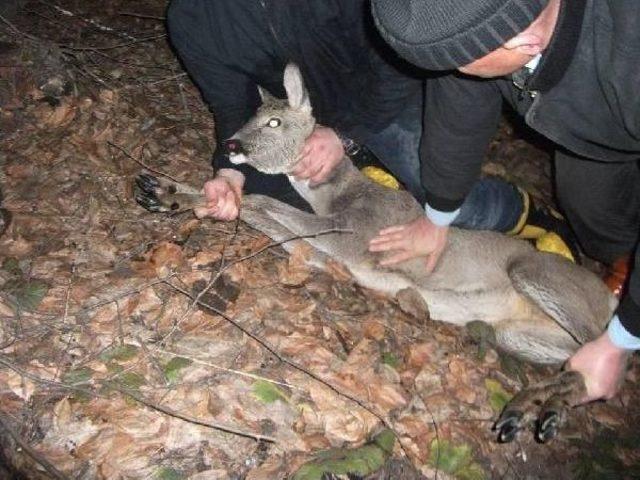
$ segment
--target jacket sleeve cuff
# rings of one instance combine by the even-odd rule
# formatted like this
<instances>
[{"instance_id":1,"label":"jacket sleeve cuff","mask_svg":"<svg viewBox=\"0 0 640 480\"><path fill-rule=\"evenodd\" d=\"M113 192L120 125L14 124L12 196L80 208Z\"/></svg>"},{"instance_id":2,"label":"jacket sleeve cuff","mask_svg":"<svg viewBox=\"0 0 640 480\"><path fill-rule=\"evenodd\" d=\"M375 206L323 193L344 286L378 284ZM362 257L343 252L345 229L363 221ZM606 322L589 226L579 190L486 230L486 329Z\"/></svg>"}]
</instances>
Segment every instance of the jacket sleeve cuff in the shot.
<instances>
[{"instance_id":1,"label":"jacket sleeve cuff","mask_svg":"<svg viewBox=\"0 0 640 480\"><path fill-rule=\"evenodd\" d=\"M636 302L638 301L632 297L632 292L628 292L623 298L617 309L616 313L619 318L621 323L628 332L636 337L640 337L640 305ZM634 273L631 275L635 275L635 271Z\"/></svg>"},{"instance_id":2,"label":"jacket sleeve cuff","mask_svg":"<svg viewBox=\"0 0 640 480\"><path fill-rule=\"evenodd\" d=\"M439 211L444 212L452 212L457 210L461 207L464 202L465 198L456 199L454 200L447 198L441 197L432 193L431 193L428 188L425 194L426 203L432 208Z\"/></svg>"},{"instance_id":3,"label":"jacket sleeve cuff","mask_svg":"<svg viewBox=\"0 0 640 480\"><path fill-rule=\"evenodd\" d=\"M441 211L433 208L427 203L425 206L426 215L429 220L434 224L438 226L449 226L457 217L460 211L460 207L453 211Z\"/></svg>"},{"instance_id":4,"label":"jacket sleeve cuff","mask_svg":"<svg viewBox=\"0 0 640 480\"><path fill-rule=\"evenodd\" d=\"M617 315L615 315L610 322L607 331L610 339L613 344L619 348L631 350L640 350L640 338L633 335L627 331Z\"/></svg>"}]
</instances>

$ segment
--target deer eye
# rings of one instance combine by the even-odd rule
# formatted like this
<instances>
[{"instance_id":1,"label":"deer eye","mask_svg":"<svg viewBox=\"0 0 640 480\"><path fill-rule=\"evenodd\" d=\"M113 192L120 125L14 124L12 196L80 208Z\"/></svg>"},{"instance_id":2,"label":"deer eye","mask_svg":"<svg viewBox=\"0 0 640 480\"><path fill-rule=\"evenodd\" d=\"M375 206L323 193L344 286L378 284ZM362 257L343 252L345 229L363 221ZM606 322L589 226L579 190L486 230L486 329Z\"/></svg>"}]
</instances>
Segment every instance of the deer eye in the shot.
<instances>
[{"instance_id":1,"label":"deer eye","mask_svg":"<svg viewBox=\"0 0 640 480\"><path fill-rule=\"evenodd\" d=\"M281 125L281 121L279 118L273 117L267 122L267 125L272 128L276 128L280 126Z\"/></svg>"}]
</instances>

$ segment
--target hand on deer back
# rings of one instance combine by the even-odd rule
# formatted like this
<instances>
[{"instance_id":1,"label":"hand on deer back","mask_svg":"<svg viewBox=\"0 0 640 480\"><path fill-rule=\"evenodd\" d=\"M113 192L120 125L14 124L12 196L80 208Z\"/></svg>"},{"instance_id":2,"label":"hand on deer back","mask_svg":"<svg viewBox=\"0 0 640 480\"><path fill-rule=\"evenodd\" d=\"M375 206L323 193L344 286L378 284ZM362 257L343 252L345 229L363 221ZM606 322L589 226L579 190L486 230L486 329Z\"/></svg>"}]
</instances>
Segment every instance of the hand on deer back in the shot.
<instances>
[{"instance_id":1,"label":"hand on deer back","mask_svg":"<svg viewBox=\"0 0 640 480\"><path fill-rule=\"evenodd\" d=\"M425 216L417 219L411 223L393 226L382 230L369 242L369 251L374 252L393 252L379 264L383 266L394 265L415 258L426 257L426 263L425 268L428 273L432 272L446 246L448 233L448 227L435 225Z\"/></svg>"}]
</instances>

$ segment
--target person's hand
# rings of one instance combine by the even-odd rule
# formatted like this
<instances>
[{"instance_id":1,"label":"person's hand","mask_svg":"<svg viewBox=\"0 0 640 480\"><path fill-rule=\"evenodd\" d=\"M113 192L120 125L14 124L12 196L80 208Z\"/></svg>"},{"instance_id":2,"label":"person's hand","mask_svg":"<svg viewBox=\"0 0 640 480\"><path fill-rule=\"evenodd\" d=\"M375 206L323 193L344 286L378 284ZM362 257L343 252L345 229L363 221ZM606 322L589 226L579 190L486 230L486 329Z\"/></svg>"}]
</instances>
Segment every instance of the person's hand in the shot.
<instances>
[{"instance_id":1,"label":"person's hand","mask_svg":"<svg viewBox=\"0 0 640 480\"><path fill-rule=\"evenodd\" d=\"M221 169L215 178L206 182L203 188L207 203L205 207L198 207L194 209L194 213L198 218L207 217L212 217L218 220L227 221L235 220L238 217L242 195L242 188L244 184L244 175L236 170L230 169Z\"/></svg>"},{"instance_id":2,"label":"person's hand","mask_svg":"<svg viewBox=\"0 0 640 480\"><path fill-rule=\"evenodd\" d=\"M623 380L629 355L629 351L618 347L612 343L608 333L604 332L599 338L584 345L568 360L566 368L581 373L584 378L588 394L582 399L581 404L600 399L609 399L615 396Z\"/></svg>"},{"instance_id":3,"label":"person's hand","mask_svg":"<svg viewBox=\"0 0 640 480\"><path fill-rule=\"evenodd\" d=\"M341 162L345 155L344 149L341 141L334 130L323 126L317 125L312 133L307 139L300 156L300 159L292 172L296 180L303 180L308 179L312 186L325 182L329 177L337 165Z\"/></svg>"},{"instance_id":4,"label":"person's hand","mask_svg":"<svg viewBox=\"0 0 640 480\"><path fill-rule=\"evenodd\" d=\"M374 238L369 242L369 252L396 252L379 263L383 266L392 265L419 257L426 257L426 270L430 274L435 267L446 245L448 230L448 226L438 226L434 224L426 217L422 217L408 224L394 226L384 229Z\"/></svg>"}]
</instances>

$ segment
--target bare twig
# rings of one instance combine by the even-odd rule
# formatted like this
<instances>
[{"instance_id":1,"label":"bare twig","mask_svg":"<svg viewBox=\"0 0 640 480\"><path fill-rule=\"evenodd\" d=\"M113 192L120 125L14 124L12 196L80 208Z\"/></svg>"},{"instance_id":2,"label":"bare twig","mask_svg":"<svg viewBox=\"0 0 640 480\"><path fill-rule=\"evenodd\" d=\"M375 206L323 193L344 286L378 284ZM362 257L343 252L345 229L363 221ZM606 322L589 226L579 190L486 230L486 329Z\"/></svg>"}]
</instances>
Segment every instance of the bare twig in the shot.
<instances>
[{"instance_id":1,"label":"bare twig","mask_svg":"<svg viewBox=\"0 0 640 480\"><path fill-rule=\"evenodd\" d=\"M166 34L162 33L164 34L159 34L118 44L106 46L79 46L63 44L59 45L60 49L65 49L73 51L101 51L121 48L126 47L137 44L143 43L160 39L166 37Z\"/></svg>"},{"instance_id":2,"label":"bare twig","mask_svg":"<svg viewBox=\"0 0 640 480\"><path fill-rule=\"evenodd\" d=\"M124 16L128 16L137 18L146 19L157 20L162 21L166 20L166 17L157 16L142 14L137 13L133 12L120 12L119 15Z\"/></svg>"},{"instance_id":3,"label":"bare twig","mask_svg":"<svg viewBox=\"0 0 640 480\"><path fill-rule=\"evenodd\" d=\"M146 86L152 86L169 81L183 77L187 76L187 73L183 72L181 73L172 75L155 81L150 82L146 82Z\"/></svg>"},{"instance_id":4,"label":"bare twig","mask_svg":"<svg viewBox=\"0 0 640 480\"><path fill-rule=\"evenodd\" d=\"M400 436L391 423L385 416L379 413L359 399L350 394L343 391L334 385L292 360L278 352L276 348L271 345L248 330L236 321L215 307L199 300L196 300L199 305L210 310L223 318L259 344L276 357L280 361L327 387L339 396L349 400L378 419L388 428L393 432L405 454L409 455L400 441ZM167 285L179 292L195 301L196 297L189 292L167 281Z\"/></svg>"},{"instance_id":5,"label":"bare twig","mask_svg":"<svg viewBox=\"0 0 640 480\"><path fill-rule=\"evenodd\" d=\"M131 155L128 151L119 145L108 140L107 139L107 144L117 149L130 159L142 166L144 168L152 172L170 179L178 183L182 183L177 179L170 175L150 167L139 159L137 159Z\"/></svg>"},{"instance_id":6,"label":"bare twig","mask_svg":"<svg viewBox=\"0 0 640 480\"><path fill-rule=\"evenodd\" d=\"M40 3L54 9L59 13L65 16L78 19L85 24L97 29L103 32L111 34L134 41L138 40L127 33L120 32L111 27L105 25L94 20L80 15L63 8L51 2L43 0L39 0Z\"/></svg>"},{"instance_id":7,"label":"bare twig","mask_svg":"<svg viewBox=\"0 0 640 480\"><path fill-rule=\"evenodd\" d=\"M11 426L9 421L4 415L0 415L0 426L7 432L26 454L30 456L34 461L44 468L51 477L58 480L66 480L69 478L66 476L38 452L30 446L28 442L20 436L16 430Z\"/></svg>"},{"instance_id":8,"label":"bare twig","mask_svg":"<svg viewBox=\"0 0 640 480\"><path fill-rule=\"evenodd\" d=\"M194 307L198 304L202 304L200 300L217 281L224 272L234 265L255 257L266 251L289 242L309 238L313 238L329 234L338 233L354 233L349 229L344 229L334 228L332 229L324 230L304 235L298 235L276 242L272 242L252 253L234 260L225 265L222 265L217 272L205 287L194 297L190 296L193 300L187 309L179 319L174 324L171 330L163 337L159 343L162 344L166 342L168 338L172 336L182 323L188 316L192 312ZM177 288L169 282L166 283L173 288ZM222 255L221 262L224 262L224 255Z\"/></svg>"},{"instance_id":9,"label":"bare twig","mask_svg":"<svg viewBox=\"0 0 640 480\"><path fill-rule=\"evenodd\" d=\"M192 352L187 353L183 352L175 352L159 348L155 349L158 353L167 354L172 356L185 358L194 363L202 365L219 370L250 378L254 380L260 380L292 389L303 391L304 388L288 383L275 380L262 376L250 373L232 369L224 367L205 361L193 356Z\"/></svg>"},{"instance_id":10,"label":"bare twig","mask_svg":"<svg viewBox=\"0 0 640 480\"><path fill-rule=\"evenodd\" d=\"M249 438L259 441L263 441L271 443L276 443L276 438L241 430L227 425L215 422L209 422L192 417L173 410L167 407L155 403L142 397L131 391L116 387L115 390L150 408L170 416L195 424L226 432L232 434Z\"/></svg>"},{"instance_id":11,"label":"bare twig","mask_svg":"<svg viewBox=\"0 0 640 480\"><path fill-rule=\"evenodd\" d=\"M200 425L245 437L252 438L258 441L264 441L272 443L276 442L275 438L237 429L233 427L218 423L212 422L208 422L191 417L154 403L130 391L113 384L110 380L101 382L119 392L132 398L138 402L158 411L179 419L192 423ZM23 376L41 384L69 390L77 391L88 394L94 397L105 398L93 390L79 387L73 385L41 378L17 366L0 356L0 364L10 369Z\"/></svg>"},{"instance_id":12,"label":"bare twig","mask_svg":"<svg viewBox=\"0 0 640 480\"><path fill-rule=\"evenodd\" d=\"M7 19L4 16L0 15L0 22L6 24L13 33L24 37L29 39L33 41L39 42L40 40L36 37L20 30Z\"/></svg>"},{"instance_id":13,"label":"bare twig","mask_svg":"<svg viewBox=\"0 0 640 480\"><path fill-rule=\"evenodd\" d=\"M171 273L166 277L160 278L142 285L139 287L131 289L107 299L99 301L91 305L79 309L71 313L72 316L76 316L81 313L84 313L114 302L120 299L133 295L138 294L147 289L159 284L166 283L167 280L177 275L177 273Z\"/></svg>"}]
</instances>

